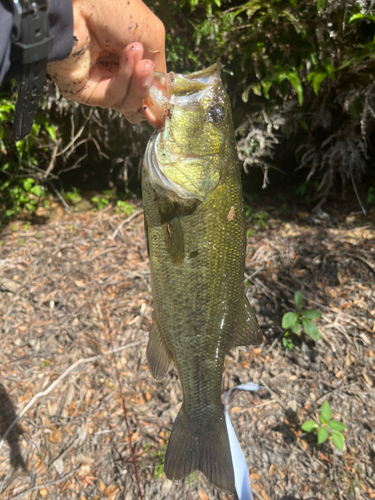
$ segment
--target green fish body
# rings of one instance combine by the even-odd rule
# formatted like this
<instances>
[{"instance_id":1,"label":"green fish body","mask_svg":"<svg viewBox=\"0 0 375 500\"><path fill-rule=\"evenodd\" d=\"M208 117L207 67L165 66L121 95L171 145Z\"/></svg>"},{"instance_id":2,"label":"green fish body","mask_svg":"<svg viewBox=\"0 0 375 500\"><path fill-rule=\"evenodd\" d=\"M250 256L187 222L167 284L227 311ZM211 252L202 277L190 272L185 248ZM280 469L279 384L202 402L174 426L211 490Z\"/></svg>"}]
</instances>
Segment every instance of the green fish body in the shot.
<instances>
[{"instance_id":1,"label":"green fish body","mask_svg":"<svg viewBox=\"0 0 375 500\"><path fill-rule=\"evenodd\" d=\"M241 345L258 345L262 340L256 317L247 300L243 286L246 243L245 223L239 166L237 158L229 98L223 89L218 65L190 75L167 74L163 79L167 90L154 89L153 100L164 111L165 127L151 138L145 155L142 184L146 234L149 253L154 311L147 352L148 365L153 376L158 380L164 378L174 361L182 384L183 403L175 421L165 457L165 471L167 478L177 480L185 478L195 470L200 470L218 489L234 493L234 475L227 430L221 402L222 379L225 356L231 348Z\"/></svg>"}]
</instances>

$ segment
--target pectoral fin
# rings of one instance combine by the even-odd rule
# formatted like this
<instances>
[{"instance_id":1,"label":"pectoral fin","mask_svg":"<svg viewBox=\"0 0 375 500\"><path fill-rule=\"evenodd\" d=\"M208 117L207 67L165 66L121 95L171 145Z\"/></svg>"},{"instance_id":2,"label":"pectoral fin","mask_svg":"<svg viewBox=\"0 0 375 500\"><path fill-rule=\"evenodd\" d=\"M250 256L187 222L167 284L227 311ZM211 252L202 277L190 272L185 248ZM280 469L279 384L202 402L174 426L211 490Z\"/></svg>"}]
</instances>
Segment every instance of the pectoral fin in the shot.
<instances>
[{"instance_id":1,"label":"pectoral fin","mask_svg":"<svg viewBox=\"0 0 375 500\"><path fill-rule=\"evenodd\" d=\"M153 324L151 326L149 334L149 340L146 351L148 364L151 373L154 378L159 381L163 379L171 368L173 361L173 356L164 342L162 338L159 326L154 318Z\"/></svg>"},{"instance_id":2,"label":"pectoral fin","mask_svg":"<svg viewBox=\"0 0 375 500\"><path fill-rule=\"evenodd\" d=\"M236 332L233 338L231 347L243 346L252 345L259 345L263 340L261 331L254 311L250 305L246 296L244 292L243 301L243 310L242 315L239 319Z\"/></svg>"},{"instance_id":3,"label":"pectoral fin","mask_svg":"<svg viewBox=\"0 0 375 500\"><path fill-rule=\"evenodd\" d=\"M182 263L184 259L184 236L180 220L177 216L172 219L166 224L166 228L167 236L166 234L167 241L167 245L172 262L176 265L178 265Z\"/></svg>"}]
</instances>

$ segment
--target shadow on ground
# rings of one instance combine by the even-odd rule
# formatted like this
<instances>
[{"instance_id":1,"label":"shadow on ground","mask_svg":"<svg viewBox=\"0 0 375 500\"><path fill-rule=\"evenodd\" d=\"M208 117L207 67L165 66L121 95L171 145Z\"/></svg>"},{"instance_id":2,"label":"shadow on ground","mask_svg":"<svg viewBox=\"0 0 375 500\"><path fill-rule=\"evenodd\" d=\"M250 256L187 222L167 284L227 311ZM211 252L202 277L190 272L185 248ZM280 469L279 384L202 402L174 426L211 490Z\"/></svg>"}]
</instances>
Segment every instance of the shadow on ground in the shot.
<instances>
[{"instance_id":1,"label":"shadow on ground","mask_svg":"<svg viewBox=\"0 0 375 500\"><path fill-rule=\"evenodd\" d=\"M3 438L7 430L16 417L14 406L12 401L9 397L4 386L0 383L0 437ZM16 469L19 467L26 471L26 466L21 454L19 441L22 434L21 428L16 424L11 430L7 436L6 439L10 449L10 464Z\"/></svg>"}]
</instances>

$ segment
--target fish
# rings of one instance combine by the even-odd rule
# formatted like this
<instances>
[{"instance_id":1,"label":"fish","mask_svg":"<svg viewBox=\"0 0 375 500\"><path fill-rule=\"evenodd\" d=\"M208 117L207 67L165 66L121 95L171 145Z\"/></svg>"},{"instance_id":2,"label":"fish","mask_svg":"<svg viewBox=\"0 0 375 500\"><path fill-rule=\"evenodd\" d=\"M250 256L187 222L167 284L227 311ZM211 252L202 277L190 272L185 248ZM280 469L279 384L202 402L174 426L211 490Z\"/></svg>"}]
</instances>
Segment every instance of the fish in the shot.
<instances>
[{"instance_id":1,"label":"fish","mask_svg":"<svg viewBox=\"0 0 375 500\"><path fill-rule=\"evenodd\" d=\"M222 84L219 64L185 75L172 72L160 76L151 90L149 105L160 117L163 126L152 135L146 148L142 172L142 192L146 238L150 265L153 306L153 320L146 352L148 365L152 375L158 381L162 380L175 363L182 386L183 402L173 426L165 456L164 470L167 478L180 481L198 469L218 489L233 494L235 490L233 465L221 397L225 355L234 347L261 344L262 336L256 316L247 299L244 286L246 235L241 179L229 98Z\"/></svg>"}]
</instances>

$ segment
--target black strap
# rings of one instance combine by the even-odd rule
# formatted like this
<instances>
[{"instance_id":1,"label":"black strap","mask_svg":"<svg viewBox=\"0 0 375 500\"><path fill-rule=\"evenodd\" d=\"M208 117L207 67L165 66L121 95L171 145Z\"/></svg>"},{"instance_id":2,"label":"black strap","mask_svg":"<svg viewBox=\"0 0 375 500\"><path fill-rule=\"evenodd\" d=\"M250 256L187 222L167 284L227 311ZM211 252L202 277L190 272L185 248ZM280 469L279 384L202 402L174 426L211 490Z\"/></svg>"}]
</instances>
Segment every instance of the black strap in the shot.
<instances>
[{"instance_id":1,"label":"black strap","mask_svg":"<svg viewBox=\"0 0 375 500\"><path fill-rule=\"evenodd\" d=\"M19 68L17 80L18 86L18 98L16 106L13 127L14 139L18 141L30 132L36 115L45 80L48 54L52 48L53 41L49 34L49 28L47 0L13 0L15 8L16 24L16 33L12 42L11 59L19 64Z\"/></svg>"}]
</instances>

